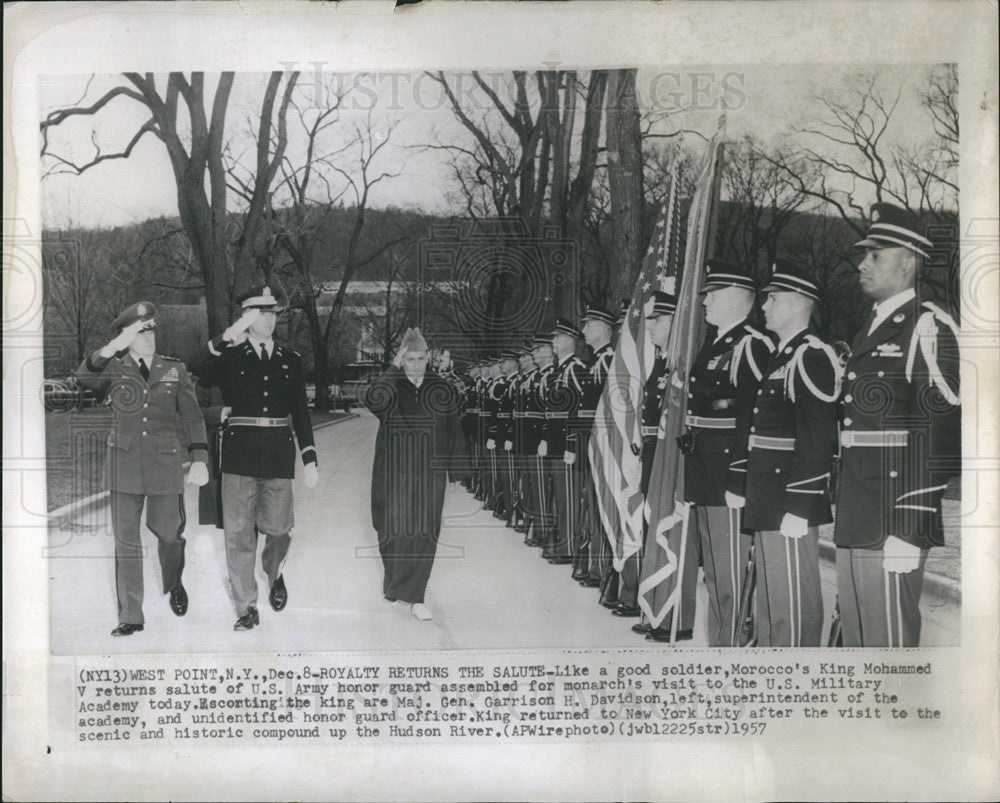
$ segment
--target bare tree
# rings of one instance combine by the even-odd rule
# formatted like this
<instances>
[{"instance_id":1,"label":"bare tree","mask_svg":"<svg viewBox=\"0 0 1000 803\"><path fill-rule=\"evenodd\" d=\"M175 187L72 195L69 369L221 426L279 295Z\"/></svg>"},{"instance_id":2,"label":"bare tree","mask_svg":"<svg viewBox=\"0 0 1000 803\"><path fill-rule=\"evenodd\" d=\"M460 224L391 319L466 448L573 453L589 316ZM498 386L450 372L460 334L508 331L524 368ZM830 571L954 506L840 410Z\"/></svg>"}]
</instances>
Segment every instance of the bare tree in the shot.
<instances>
[{"instance_id":1,"label":"bare tree","mask_svg":"<svg viewBox=\"0 0 1000 803\"><path fill-rule=\"evenodd\" d=\"M49 112L40 123L43 142L41 152L50 173L82 173L110 160L128 158L139 141L148 133L162 140L174 171L180 220L199 261L205 282L209 332L216 335L228 325L232 292L254 280L254 255L271 187L287 143L286 113L299 73L271 72L259 106L253 187L241 220L234 233L223 154L226 117L235 73L222 72L208 106L204 72L170 73L161 94L155 74L123 73L125 82L106 91L94 104L66 107ZM103 152L96 133L91 136L94 152L90 159L82 162L53 152L48 145L51 131L73 116L93 116L116 99L126 99L145 107L151 116L132 136L121 151Z\"/></svg>"},{"instance_id":2,"label":"bare tree","mask_svg":"<svg viewBox=\"0 0 1000 803\"><path fill-rule=\"evenodd\" d=\"M634 288L640 266L644 246L642 242L642 225L644 214L643 169L640 117L636 93L636 70L612 70L608 84L606 115L606 134L610 208L613 221L609 297L616 303Z\"/></svg>"}]
</instances>

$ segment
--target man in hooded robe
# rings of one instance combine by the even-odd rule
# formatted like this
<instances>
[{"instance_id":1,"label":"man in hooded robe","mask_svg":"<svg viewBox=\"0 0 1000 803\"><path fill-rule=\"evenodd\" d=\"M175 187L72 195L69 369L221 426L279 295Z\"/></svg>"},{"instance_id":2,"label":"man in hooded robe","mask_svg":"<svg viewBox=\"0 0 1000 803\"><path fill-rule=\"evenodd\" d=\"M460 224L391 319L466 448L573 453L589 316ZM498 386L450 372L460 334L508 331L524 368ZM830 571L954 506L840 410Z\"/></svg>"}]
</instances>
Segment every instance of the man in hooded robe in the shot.
<instances>
[{"instance_id":1,"label":"man in hooded robe","mask_svg":"<svg viewBox=\"0 0 1000 803\"><path fill-rule=\"evenodd\" d=\"M380 420L375 449L372 483L372 520L378 535L384 570L383 593L388 602L408 604L413 615L420 620L432 619L431 611L424 605L424 595L431 571L440 530L445 492L449 480L457 481L465 469L465 443L461 429L459 397L453 385L428 368L428 347L418 328L405 332L401 346L391 365L371 386L367 395L367 406Z\"/></svg>"}]
</instances>

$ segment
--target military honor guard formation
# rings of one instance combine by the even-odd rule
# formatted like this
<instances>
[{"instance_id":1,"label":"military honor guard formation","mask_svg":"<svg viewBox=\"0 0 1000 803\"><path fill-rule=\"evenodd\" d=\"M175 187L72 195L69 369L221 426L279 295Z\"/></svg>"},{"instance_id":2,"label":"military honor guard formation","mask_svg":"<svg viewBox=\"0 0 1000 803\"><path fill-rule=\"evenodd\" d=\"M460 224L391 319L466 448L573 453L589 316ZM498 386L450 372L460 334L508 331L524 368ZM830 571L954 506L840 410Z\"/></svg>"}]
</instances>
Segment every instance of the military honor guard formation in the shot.
<instances>
[{"instance_id":1,"label":"military honor guard formation","mask_svg":"<svg viewBox=\"0 0 1000 803\"><path fill-rule=\"evenodd\" d=\"M708 646L817 647L824 644L818 527L834 522L838 608L844 646L909 647L920 645L920 594L929 549L943 544L942 500L949 478L961 469L957 324L940 306L919 297L919 275L932 247L909 210L876 203L867 235L859 244L859 284L874 306L846 356L824 341L812 325L822 293L806 267L776 259L767 285L759 289L749 267L706 259L698 293L705 330L688 368L672 363L669 347L680 300L668 281L642 290L618 312L591 303L578 325L563 318L528 342L511 345L457 373L447 353L435 355L418 329L408 330L391 365L370 387L365 403L379 421L372 476L371 513L384 569L382 593L388 604L405 605L418 621L433 618L424 601L439 537L446 487L459 482L551 565L566 565L567 579L594 590L595 616L602 606L649 642L678 643L692 640L700 568L708 589ZM83 381L105 384L115 416L106 465L114 531L119 637L144 629L140 514L157 538L163 590L178 617L188 610L184 585L184 462L189 483L217 483L236 630L250 630L260 622L255 565L259 537L271 609L281 612L289 598L283 575L294 523L292 481L299 467L308 487L317 484L317 462L300 355L272 341L279 301L266 285L239 296L243 316L184 363L155 352L155 306L141 301L114 320L114 338L78 368ZM602 431L623 387L614 374L618 333L629 314L642 317L651 359L643 373L634 436L612 455ZM638 469L642 530L639 548L625 551L602 468L628 449ZM661 475L655 463L666 454L680 466L674 512L665 524L652 518ZM682 428L677 439L664 440L665 411L683 388ZM671 587L668 602L653 609L645 597L666 577ZM216 399L203 419L195 382ZM205 418L217 433L211 467Z\"/></svg>"}]
</instances>

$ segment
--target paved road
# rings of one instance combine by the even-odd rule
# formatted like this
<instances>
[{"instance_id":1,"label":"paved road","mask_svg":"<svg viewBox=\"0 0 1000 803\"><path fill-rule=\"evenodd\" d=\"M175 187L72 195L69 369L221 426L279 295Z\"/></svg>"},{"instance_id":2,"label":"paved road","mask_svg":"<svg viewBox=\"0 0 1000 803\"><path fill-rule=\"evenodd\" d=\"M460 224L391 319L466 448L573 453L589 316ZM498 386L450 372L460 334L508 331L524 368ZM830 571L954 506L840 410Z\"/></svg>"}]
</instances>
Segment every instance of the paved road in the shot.
<instances>
[{"instance_id":1,"label":"paved road","mask_svg":"<svg viewBox=\"0 0 1000 803\"><path fill-rule=\"evenodd\" d=\"M222 531L197 525L195 489L188 492L187 564L184 577L191 601L187 616L178 620L169 610L166 598L158 593L159 574L155 559L155 538L146 531L146 631L121 640L108 637L115 621L112 544L106 508L88 514L50 533L50 602L53 652L60 654L97 654L119 652L268 652L566 647L629 647L650 645L628 629L635 620L619 620L597 604L597 590L582 588L569 578L571 566L552 566L523 544L524 537L502 526L463 489L450 488L445 502L444 525L426 602L436 615L432 622L416 622L404 607L387 604L381 596L381 566L369 510L370 473L376 420L364 410L360 416L317 431L321 481L313 490L296 483L296 522L290 554L284 571L290 594L288 608L276 615L266 602L266 580L260 575L262 623L252 631L237 633L231 629L236 616L228 595ZM925 645L958 644L959 614L956 604L925 595ZM704 583L700 583L694 647L703 645L707 599ZM832 566L821 567L826 610L831 610L835 590Z\"/></svg>"}]
</instances>

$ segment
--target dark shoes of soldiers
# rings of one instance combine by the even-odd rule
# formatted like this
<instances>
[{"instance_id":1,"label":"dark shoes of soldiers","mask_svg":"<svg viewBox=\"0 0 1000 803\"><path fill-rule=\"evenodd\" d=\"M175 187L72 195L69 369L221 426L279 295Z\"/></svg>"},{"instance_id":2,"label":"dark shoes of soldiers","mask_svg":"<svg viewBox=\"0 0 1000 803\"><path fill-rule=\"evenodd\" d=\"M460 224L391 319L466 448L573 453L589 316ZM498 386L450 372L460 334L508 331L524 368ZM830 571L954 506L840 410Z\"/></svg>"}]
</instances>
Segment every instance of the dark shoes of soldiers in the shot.
<instances>
[{"instance_id":1,"label":"dark shoes of soldiers","mask_svg":"<svg viewBox=\"0 0 1000 803\"><path fill-rule=\"evenodd\" d=\"M269 601L272 608L276 612L284 609L287 603L288 597L288 593L283 578L281 574L275 581L271 588L269 596Z\"/></svg>"},{"instance_id":2,"label":"dark shoes of soldiers","mask_svg":"<svg viewBox=\"0 0 1000 803\"><path fill-rule=\"evenodd\" d=\"M559 556L558 555L548 558L548 562L554 565L566 565L570 564L574 562L574 558L571 556Z\"/></svg>"},{"instance_id":3,"label":"dark shoes of soldiers","mask_svg":"<svg viewBox=\"0 0 1000 803\"><path fill-rule=\"evenodd\" d=\"M631 605L620 603L611 611L613 615L621 617L637 617L641 615L641 610L638 605Z\"/></svg>"},{"instance_id":4,"label":"dark shoes of soldiers","mask_svg":"<svg viewBox=\"0 0 1000 803\"><path fill-rule=\"evenodd\" d=\"M260 623L258 610L253 606L248 606L247 613L238 618L234 626L234 631L243 631L251 629Z\"/></svg>"},{"instance_id":5,"label":"dark shoes of soldiers","mask_svg":"<svg viewBox=\"0 0 1000 803\"><path fill-rule=\"evenodd\" d=\"M646 635L650 633L653 628L649 622L644 621L639 623L634 624L631 628L632 632L641 635Z\"/></svg>"},{"instance_id":6,"label":"dark shoes of soldiers","mask_svg":"<svg viewBox=\"0 0 1000 803\"><path fill-rule=\"evenodd\" d=\"M647 640L662 642L681 641L690 640L694 637L692 629L678 630L673 639L671 639L671 634L669 629L659 628L652 628L646 636Z\"/></svg>"},{"instance_id":7,"label":"dark shoes of soldiers","mask_svg":"<svg viewBox=\"0 0 1000 803\"><path fill-rule=\"evenodd\" d=\"M127 636L144 630L144 624L121 623L110 633L114 637Z\"/></svg>"},{"instance_id":8,"label":"dark shoes of soldiers","mask_svg":"<svg viewBox=\"0 0 1000 803\"><path fill-rule=\"evenodd\" d=\"M188 595L182 584L178 583L170 592L170 598L169 602L172 612L178 616L184 616L188 609Z\"/></svg>"}]
</instances>

